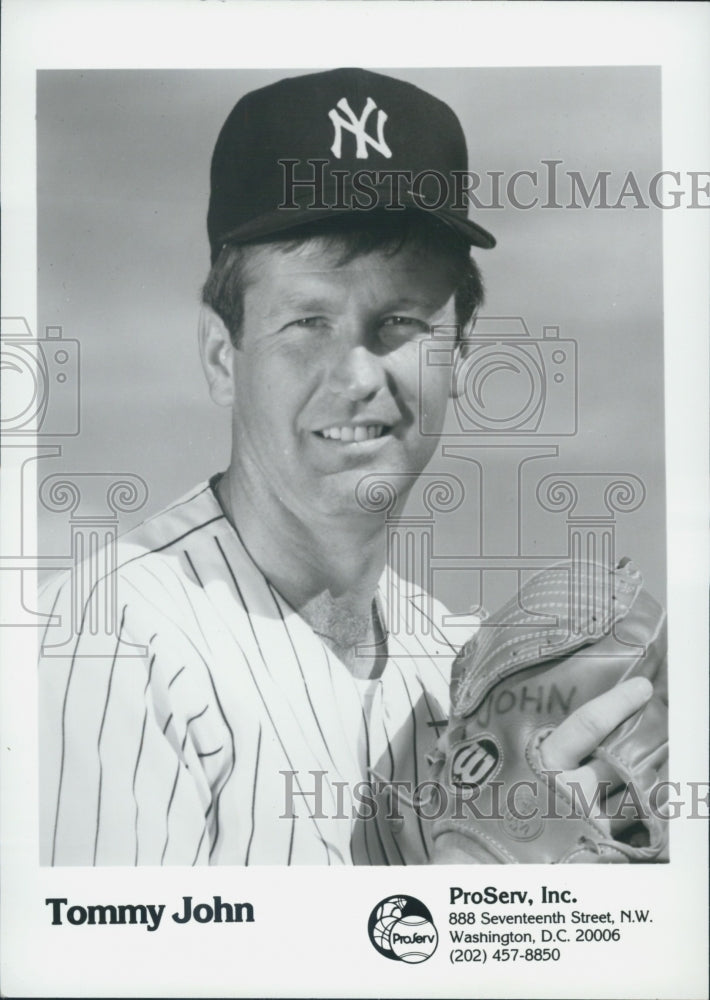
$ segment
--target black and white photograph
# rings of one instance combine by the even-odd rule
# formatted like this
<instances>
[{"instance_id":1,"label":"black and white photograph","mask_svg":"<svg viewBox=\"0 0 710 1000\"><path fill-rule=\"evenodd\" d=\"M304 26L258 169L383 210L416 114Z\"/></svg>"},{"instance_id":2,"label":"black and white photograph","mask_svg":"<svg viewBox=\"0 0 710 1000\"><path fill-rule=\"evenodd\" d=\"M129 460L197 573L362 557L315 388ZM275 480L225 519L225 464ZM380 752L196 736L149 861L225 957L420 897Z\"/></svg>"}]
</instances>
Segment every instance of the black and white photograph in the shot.
<instances>
[{"instance_id":1,"label":"black and white photograph","mask_svg":"<svg viewBox=\"0 0 710 1000\"><path fill-rule=\"evenodd\" d=\"M554 20L553 5L388 4L263 4L154 4L87 20L117 31L95 57L76 35L72 58L26 57L18 133L33 151L32 170L6 141L5 261L16 237L23 282L5 263L2 338L4 479L3 624L12 666L3 673L6 731L27 720L22 749L4 760L3 895L16 899L19 871L33 896L1 945L14 996L77 995L70 955L97 949L88 981L93 995L223 995L435 995L469 995L473 978L490 996L568 996L581 962L592 958L597 996L702 997L707 969L707 675L704 598L707 483L702 481L707 342L708 141L683 146L688 129L668 96L689 91L675 58L581 56L511 57L465 58L451 31ZM648 31L708 32L707 12L673 5L619 5L618 18ZM282 27L332 28L327 52L311 36L295 63L284 38L269 47L269 12ZM634 978L624 966L663 942L685 972ZM51 946L58 970L27 973L20 926ZM119 941L149 973L107 975L100 957ZM43 39L58 8L81 24L85 4L38 4L34 25ZM355 6L384 36L356 58ZM180 39L147 41L159 9L173 11ZM416 46L395 42L405 8L419 26ZM206 979L191 964L182 940L214 957ZM560 4L562 23L594 23L578 4ZM361 984L333 979L342 961L364 968ZM313 934L328 941L322 959L307 958ZM238 982L227 968L225 948L246 972ZM232 31L237 52L230 62L221 32ZM699 124L707 96L688 109ZM197 61L186 57L193 25Z\"/></svg>"}]
</instances>

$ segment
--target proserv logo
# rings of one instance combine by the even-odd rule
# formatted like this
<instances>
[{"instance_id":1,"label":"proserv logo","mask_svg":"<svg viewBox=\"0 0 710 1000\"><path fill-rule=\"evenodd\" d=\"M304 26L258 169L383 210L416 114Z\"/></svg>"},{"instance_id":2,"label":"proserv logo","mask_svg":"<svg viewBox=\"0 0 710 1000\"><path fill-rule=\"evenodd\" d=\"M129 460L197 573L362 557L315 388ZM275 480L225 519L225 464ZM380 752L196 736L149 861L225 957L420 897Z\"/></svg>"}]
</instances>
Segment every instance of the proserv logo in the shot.
<instances>
[{"instance_id":1,"label":"proserv logo","mask_svg":"<svg viewBox=\"0 0 710 1000\"><path fill-rule=\"evenodd\" d=\"M368 921L368 932L371 943L380 954L392 960L405 962L409 964L417 964L425 961L432 956L438 946L438 934L431 914L427 907L417 898L405 895L386 897L373 908Z\"/></svg>"}]
</instances>

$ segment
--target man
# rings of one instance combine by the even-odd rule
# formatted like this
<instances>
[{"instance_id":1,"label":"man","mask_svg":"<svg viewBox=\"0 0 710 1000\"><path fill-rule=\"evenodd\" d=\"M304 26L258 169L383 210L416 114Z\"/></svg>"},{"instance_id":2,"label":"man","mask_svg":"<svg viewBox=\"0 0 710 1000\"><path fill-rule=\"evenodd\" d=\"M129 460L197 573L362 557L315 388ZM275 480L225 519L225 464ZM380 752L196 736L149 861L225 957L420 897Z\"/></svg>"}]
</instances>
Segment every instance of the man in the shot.
<instances>
[{"instance_id":1,"label":"man","mask_svg":"<svg viewBox=\"0 0 710 1000\"><path fill-rule=\"evenodd\" d=\"M361 70L336 70L282 81L243 97L225 123L213 154L208 222L212 261L200 326L201 359L214 401L231 409L232 447L229 467L123 538L115 571L100 580L78 615L66 655L52 655L50 629L42 666L42 850L45 864L424 864L431 860L431 835L426 819L397 798L398 787L415 788L425 777L438 726L448 711L449 671L456 648L442 626L442 609L408 581L386 572L385 517L361 500L364 479L413 483L433 454L437 438L420 433L422 415L428 428L442 428L452 380L448 367L421 369L421 346L436 327L459 330L459 359L483 292L470 247L491 248L496 241L466 215L466 146L458 120L447 106L412 85ZM602 776L599 765L578 766L604 737L650 698L651 684L639 677L594 700L564 721L545 743L545 764L592 788ZM98 636L90 626L90 605L110 600L116 591L118 636ZM54 620L71 621L71 579L53 583L46 593ZM401 618L410 624L404 631L390 626Z\"/></svg>"}]
</instances>

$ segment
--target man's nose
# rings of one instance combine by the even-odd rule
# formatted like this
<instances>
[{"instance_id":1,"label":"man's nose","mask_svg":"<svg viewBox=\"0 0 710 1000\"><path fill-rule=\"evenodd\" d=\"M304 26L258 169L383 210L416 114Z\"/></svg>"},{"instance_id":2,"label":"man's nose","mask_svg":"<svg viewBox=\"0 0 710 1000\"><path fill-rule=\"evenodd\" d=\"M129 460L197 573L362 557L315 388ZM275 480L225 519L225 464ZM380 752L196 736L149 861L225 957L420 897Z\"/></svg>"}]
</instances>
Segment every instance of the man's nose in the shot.
<instances>
[{"instance_id":1,"label":"man's nose","mask_svg":"<svg viewBox=\"0 0 710 1000\"><path fill-rule=\"evenodd\" d=\"M364 344L360 343L343 349L332 362L329 374L329 386L333 392L346 397L354 402L366 400L374 396L386 383L386 375L383 362L384 358L377 355Z\"/></svg>"}]
</instances>

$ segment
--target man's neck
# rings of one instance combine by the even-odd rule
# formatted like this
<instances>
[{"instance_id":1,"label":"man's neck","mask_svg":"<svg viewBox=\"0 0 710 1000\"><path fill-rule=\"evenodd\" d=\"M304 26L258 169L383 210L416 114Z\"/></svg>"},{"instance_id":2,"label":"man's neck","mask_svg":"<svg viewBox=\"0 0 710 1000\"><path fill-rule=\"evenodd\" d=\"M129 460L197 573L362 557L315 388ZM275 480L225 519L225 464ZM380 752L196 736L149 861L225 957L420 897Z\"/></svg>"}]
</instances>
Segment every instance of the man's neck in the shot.
<instances>
[{"instance_id":1,"label":"man's neck","mask_svg":"<svg viewBox=\"0 0 710 1000\"><path fill-rule=\"evenodd\" d=\"M216 493L226 515L236 528L245 546L265 577L342 659L350 660L357 645L381 642L381 625L373 608L373 600L386 560L384 524L370 515L320 517L315 514L307 522L283 507L276 498L250 495L228 472L216 483ZM364 663L358 663L353 673L367 672Z\"/></svg>"}]
</instances>

